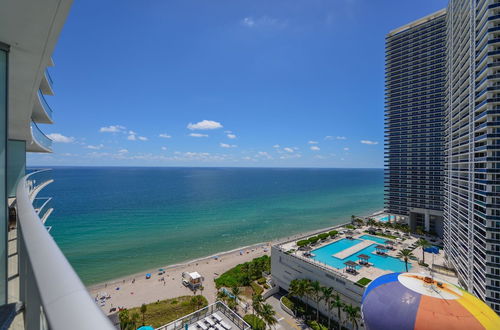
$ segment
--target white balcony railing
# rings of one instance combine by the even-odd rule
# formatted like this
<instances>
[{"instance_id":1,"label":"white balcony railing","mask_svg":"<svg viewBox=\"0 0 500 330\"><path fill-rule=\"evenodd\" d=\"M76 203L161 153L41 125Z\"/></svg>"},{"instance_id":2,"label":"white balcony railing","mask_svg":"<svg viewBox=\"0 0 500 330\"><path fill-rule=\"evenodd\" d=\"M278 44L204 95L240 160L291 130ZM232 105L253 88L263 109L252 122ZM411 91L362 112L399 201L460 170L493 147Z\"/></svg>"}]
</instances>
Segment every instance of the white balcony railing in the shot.
<instances>
[{"instance_id":1,"label":"white balcony railing","mask_svg":"<svg viewBox=\"0 0 500 330\"><path fill-rule=\"evenodd\" d=\"M114 329L111 323L92 300L83 284L43 224L32 204L34 191L37 191L37 186L47 184L43 180L33 187L33 176L40 172L29 173L18 183L16 196L18 221L18 259L20 299L24 305L24 328L29 330L34 329L53 329L57 330L76 329Z\"/></svg>"}]
</instances>

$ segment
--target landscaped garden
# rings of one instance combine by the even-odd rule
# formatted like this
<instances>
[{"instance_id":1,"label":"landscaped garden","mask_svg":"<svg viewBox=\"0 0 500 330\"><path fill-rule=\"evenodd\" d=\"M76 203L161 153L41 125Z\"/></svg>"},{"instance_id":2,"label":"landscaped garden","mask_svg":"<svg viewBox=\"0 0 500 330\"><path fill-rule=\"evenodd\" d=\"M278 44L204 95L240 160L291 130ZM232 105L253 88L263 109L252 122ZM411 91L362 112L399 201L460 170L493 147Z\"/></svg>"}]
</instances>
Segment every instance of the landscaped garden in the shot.
<instances>
[{"instance_id":1,"label":"landscaped garden","mask_svg":"<svg viewBox=\"0 0 500 330\"><path fill-rule=\"evenodd\" d=\"M148 325L155 328L164 325L193 312L208 305L207 299L199 294L195 296L183 296L148 304L144 304L140 307L122 310L119 313L120 325L122 330L134 330L143 325Z\"/></svg>"}]
</instances>

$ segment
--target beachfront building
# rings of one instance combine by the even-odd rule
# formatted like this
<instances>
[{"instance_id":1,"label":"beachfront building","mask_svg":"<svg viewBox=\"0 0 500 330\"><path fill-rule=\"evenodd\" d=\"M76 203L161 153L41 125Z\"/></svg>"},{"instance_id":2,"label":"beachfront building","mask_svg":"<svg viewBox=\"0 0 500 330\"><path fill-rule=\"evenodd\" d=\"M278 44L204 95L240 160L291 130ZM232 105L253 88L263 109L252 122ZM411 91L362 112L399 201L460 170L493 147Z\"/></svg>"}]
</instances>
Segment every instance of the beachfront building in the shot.
<instances>
[{"instance_id":1,"label":"beachfront building","mask_svg":"<svg viewBox=\"0 0 500 330\"><path fill-rule=\"evenodd\" d=\"M355 306L360 306L366 285L380 276L396 272L404 272L406 268L405 262L397 257L399 250L415 247L416 238L397 231L390 232L396 238L392 240L379 236L367 234L367 227L348 232L347 228L340 226L334 229L339 232L337 236L318 240L312 240L306 245L300 244L310 238L311 234L291 240L284 240L273 245L271 249L271 272L272 282L276 289L285 292L289 292L291 282L296 279L302 279L319 282L321 286L333 288L340 295L343 302ZM408 262L408 269L414 272L429 273L428 269L419 265L416 258ZM319 306L320 312L336 319L336 312L331 310L322 302ZM439 253L432 258L433 265L444 265L444 253ZM456 278L452 276L446 276L446 280L457 284ZM317 234L330 231L323 230ZM310 303L310 299L304 301Z\"/></svg>"},{"instance_id":2,"label":"beachfront building","mask_svg":"<svg viewBox=\"0 0 500 330\"><path fill-rule=\"evenodd\" d=\"M445 249L451 264L457 271L460 282L467 290L488 303L496 312L500 312L500 115L500 1L479 1L451 0L448 6L447 23L448 27L447 40L446 116L445 146L446 151L444 215L445 227L444 237Z\"/></svg>"},{"instance_id":3,"label":"beachfront building","mask_svg":"<svg viewBox=\"0 0 500 330\"><path fill-rule=\"evenodd\" d=\"M91 299L82 283L52 238L44 223L51 211L49 198L38 197L41 190L52 181L47 171L26 175L26 152L52 152L51 140L43 133L40 124L52 124L53 114L49 103L54 92L53 83L48 70L54 65L51 56L71 6L72 0L2 0L0 12L0 150L0 200L0 229L0 327L18 329L112 329L112 325Z\"/></svg>"},{"instance_id":4,"label":"beachfront building","mask_svg":"<svg viewBox=\"0 0 500 330\"><path fill-rule=\"evenodd\" d=\"M409 224L412 230L420 229L443 236L443 199L444 137L444 102L446 11L444 9L391 31L386 38L386 81L385 138L385 203L386 211L398 220Z\"/></svg>"}]
</instances>

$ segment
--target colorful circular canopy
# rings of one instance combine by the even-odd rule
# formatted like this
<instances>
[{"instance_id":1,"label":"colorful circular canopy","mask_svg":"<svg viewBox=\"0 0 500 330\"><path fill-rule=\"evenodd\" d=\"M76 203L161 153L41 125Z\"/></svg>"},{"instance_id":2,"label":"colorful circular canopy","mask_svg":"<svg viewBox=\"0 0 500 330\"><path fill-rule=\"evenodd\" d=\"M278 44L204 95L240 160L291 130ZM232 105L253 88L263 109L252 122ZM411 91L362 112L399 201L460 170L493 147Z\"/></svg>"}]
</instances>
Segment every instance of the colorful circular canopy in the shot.
<instances>
[{"instance_id":1,"label":"colorful circular canopy","mask_svg":"<svg viewBox=\"0 0 500 330\"><path fill-rule=\"evenodd\" d=\"M500 329L500 317L483 302L474 296L454 285L419 274L409 273L393 273L381 276L373 281L366 289L362 299L362 305L361 309L366 329L371 330L413 329L424 330L452 330L465 329L469 330L482 329Z\"/></svg>"}]
</instances>

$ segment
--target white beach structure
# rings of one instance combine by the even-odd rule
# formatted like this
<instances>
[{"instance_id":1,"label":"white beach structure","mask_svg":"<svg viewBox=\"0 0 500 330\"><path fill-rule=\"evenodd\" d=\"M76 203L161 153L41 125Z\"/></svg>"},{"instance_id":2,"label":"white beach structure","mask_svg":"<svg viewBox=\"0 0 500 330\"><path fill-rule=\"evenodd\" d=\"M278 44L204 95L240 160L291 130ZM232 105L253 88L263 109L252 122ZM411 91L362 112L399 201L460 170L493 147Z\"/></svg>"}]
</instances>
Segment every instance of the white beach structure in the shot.
<instances>
[{"instance_id":1,"label":"white beach structure","mask_svg":"<svg viewBox=\"0 0 500 330\"><path fill-rule=\"evenodd\" d=\"M191 288L191 289L195 289L201 286L204 279L199 273L195 271L196 272L183 272L182 275L182 281L184 285Z\"/></svg>"}]
</instances>

